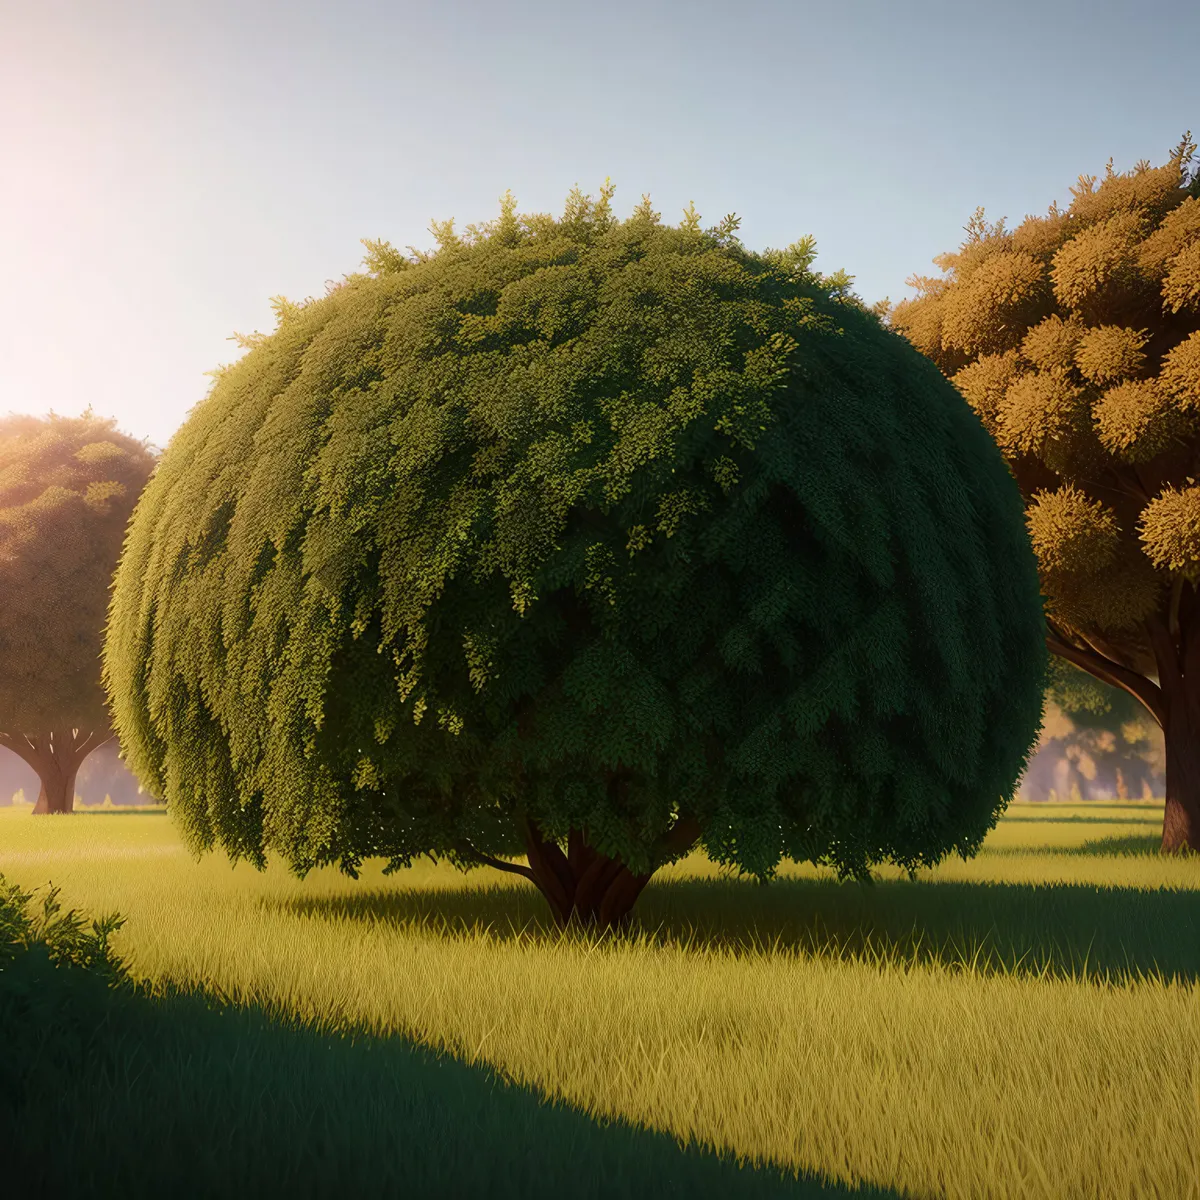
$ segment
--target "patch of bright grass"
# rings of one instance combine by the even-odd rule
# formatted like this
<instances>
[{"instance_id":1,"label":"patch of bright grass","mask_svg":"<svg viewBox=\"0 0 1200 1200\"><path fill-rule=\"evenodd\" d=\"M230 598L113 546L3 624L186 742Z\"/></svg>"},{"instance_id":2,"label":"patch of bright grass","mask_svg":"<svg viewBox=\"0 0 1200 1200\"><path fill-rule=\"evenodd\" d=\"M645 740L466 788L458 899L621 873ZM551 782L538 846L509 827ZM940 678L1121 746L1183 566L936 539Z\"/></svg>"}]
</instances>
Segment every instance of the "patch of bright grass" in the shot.
<instances>
[{"instance_id":1,"label":"patch of bright grass","mask_svg":"<svg viewBox=\"0 0 1200 1200\"><path fill-rule=\"evenodd\" d=\"M277 862L263 874L215 855L194 863L164 815L90 813L44 819L0 811L0 871L26 888L54 881L75 904L122 911L128 922L111 940L168 1014L174 991L200 988L226 1005L225 1028L249 1021L229 1044L269 1058L269 1046L347 1045L465 1073L455 1079L508 1081L501 1094L574 1122L620 1158L619 1137L662 1135L680 1164L674 1140L752 1160L760 1170L735 1174L739 1187L779 1186L769 1167L919 1196L1200 1196L1200 859L1160 859L1161 805L1074 806L1013 805L976 860L948 862L910 882L901 872L881 871L875 887L836 883L827 871L795 866L768 888L728 877L697 855L666 872L642 894L633 937L598 941L555 933L540 898L521 880L424 864L387 879L372 867L358 883L326 870L298 882ZM303 1095L372 1095L404 1070L369 1071L346 1065L345 1086L311 1082L261 1090L264 1105L310 1106L288 1126L318 1165L336 1139L313 1137L319 1104ZM245 1141L271 1138L239 1104L250 1076L236 1077L217 1038L209 1057L198 1099L250 1123L205 1127L227 1158ZM147 1053L148 1080L136 1089L149 1113L176 1080L169 1055ZM477 1112L474 1151L525 1136L489 1123L490 1103L438 1111ZM686 1185L699 1194L743 1195L711 1173ZM448 1133L429 1160L462 1158L465 1144ZM532 1116L528 1144L550 1143ZM163 1016L166 1030L192 1029L187 1019ZM581 1194L569 1171L556 1194ZM701 1174L729 1166L699 1155ZM177 1137L159 1116L158 1141ZM617 1169L597 1150L595 1171ZM392 1143L401 1154L403 1119ZM283 1065L262 1078L287 1078ZM537 1105L542 1095L568 1108Z\"/></svg>"}]
</instances>

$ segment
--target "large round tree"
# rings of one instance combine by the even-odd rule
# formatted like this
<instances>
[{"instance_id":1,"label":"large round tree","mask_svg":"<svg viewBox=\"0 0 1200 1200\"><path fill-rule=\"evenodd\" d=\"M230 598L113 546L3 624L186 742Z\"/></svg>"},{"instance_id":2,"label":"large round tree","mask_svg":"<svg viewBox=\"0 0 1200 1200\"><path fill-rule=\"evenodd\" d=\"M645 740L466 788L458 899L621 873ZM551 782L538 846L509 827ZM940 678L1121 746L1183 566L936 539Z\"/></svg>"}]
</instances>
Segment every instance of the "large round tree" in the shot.
<instances>
[{"instance_id":1,"label":"large round tree","mask_svg":"<svg viewBox=\"0 0 1200 1200\"><path fill-rule=\"evenodd\" d=\"M299 871L334 862L352 874L367 855L401 867L421 853L520 873L539 887L559 920L621 922L655 869L699 844L715 859L767 879L783 858L826 862L855 877L888 858L909 868L976 850L1014 790L1040 726L1046 663L1041 596L1018 491L980 421L935 366L845 294L845 278L813 275L811 239L782 252L748 253L734 237L735 218L704 232L693 209L679 228L663 227L645 199L625 223L612 218L607 186L596 203L574 192L562 219L516 216L509 196L498 221L458 239L450 222L435 227L441 250L407 260L385 243L369 243L368 268L307 305L277 302L280 326L219 377L172 441L133 518L111 605L104 669L122 745L147 789L166 800L196 850L222 846L261 865L272 848Z\"/></svg>"},{"instance_id":2,"label":"large round tree","mask_svg":"<svg viewBox=\"0 0 1200 1200\"><path fill-rule=\"evenodd\" d=\"M1137 699L1163 730L1166 755L1166 794L1162 851L1200 850L1200 452L1200 172L1186 173L1196 148L1188 133L1158 169L1144 160L1124 175L1109 168L1098 188L1096 176L1081 176L1068 209L1026 218L1015 230L988 226L978 209L959 252L935 258L944 278L910 277L916 298L877 309L956 384L994 436L1022 492L1048 604L1047 644L1053 653Z\"/></svg>"},{"instance_id":3,"label":"large round tree","mask_svg":"<svg viewBox=\"0 0 1200 1200\"><path fill-rule=\"evenodd\" d=\"M111 583L132 509L155 465L156 455L147 445L117 431L112 420L96 417L89 411L79 418L11 415L0 419L0 741L36 771L41 786L34 813L70 812L73 808L76 774L86 755L113 736L102 685L100 655Z\"/></svg>"}]
</instances>

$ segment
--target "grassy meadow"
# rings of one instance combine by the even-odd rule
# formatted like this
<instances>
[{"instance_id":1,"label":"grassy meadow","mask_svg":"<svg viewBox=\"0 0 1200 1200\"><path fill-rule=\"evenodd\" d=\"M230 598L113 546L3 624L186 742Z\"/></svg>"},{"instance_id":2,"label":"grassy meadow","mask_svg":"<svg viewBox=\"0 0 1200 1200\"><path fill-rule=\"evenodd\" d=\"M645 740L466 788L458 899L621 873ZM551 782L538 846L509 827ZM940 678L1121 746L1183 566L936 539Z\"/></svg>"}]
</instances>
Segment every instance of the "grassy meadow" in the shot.
<instances>
[{"instance_id":1,"label":"grassy meadow","mask_svg":"<svg viewBox=\"0 0 1200 1200\"><path fill-rule=\"evenodd\" d=\"M28 890L58 885L64 906L127 917L111 941L144 989L131 999L96 1004L69 1040L51 1038L11 1123L0 1114L4 1161L38 1165L48 1194L305 1195L689 1196L1200 1197L1200 858L1160 860L1161 803L1013 804L974 861L951 860L911 881L899 870L879 870L875 885L839 884L828 870L789 866L770 887L731 877L697 855L662 873L640 898L630 938L559 937L535 891L518 877L425 864L387 878L372 864L356 882L328 869L299 882L276 862L264 874L215 854L195 862L162 811L110 809L34 819L23 805L0 810L0 875ZM47 1029L69 1026L72 1001L48 984L41 1018Z\"/></svg>"}]
</instances>

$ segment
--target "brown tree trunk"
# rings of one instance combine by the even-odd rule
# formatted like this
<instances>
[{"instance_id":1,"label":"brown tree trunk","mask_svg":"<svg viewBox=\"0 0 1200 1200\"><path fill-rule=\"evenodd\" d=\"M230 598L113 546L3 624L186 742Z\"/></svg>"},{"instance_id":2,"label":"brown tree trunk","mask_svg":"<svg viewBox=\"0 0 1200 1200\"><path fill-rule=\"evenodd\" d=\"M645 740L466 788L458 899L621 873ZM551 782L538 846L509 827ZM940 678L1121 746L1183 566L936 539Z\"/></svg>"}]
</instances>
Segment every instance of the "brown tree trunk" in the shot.
<instances>
[{"instance_id":1,"label":"brown tree trunk","mask_svg":"<svg viewBox=\"0 0 1200 1200\"><path fill-rule=\"evenodd\" d=\"M75 785L78 767L62 770L55 764L51 764L45 772L38 775L41 783L38 799L33 810L33 814L68 813L73 811Z\"/></svg>"},{"instance_id":2,"label":"brown tree trunk","mask_svg":"<svg viewBox=\"0 0 1200 1200\"><path fill-rule=\"evenodd\" d=\"M79 767L91 751L109 740L112 735L77 729L69 729L35 734L18 734L0 733L0 743L18 755L37 773L40 783L40 792L33 810L34 814L68 813L73 811L75 785Z\"/></svg>"},{"instance_id":3,"label":"brown tree trunk","mask_svg":"<svg viewBox=\"0 0 1200 1200\"><path fill-rule=\"evenodd\" d=\"M1166 758L1166 801L1161 849L1163 853L1176 853L1188 849L1200 852L1200 730L1191 722L1188 704L1172 704L1168 701L1168 722L1164 731Z\"/></svg>"},{"instance_id":4,"label":"brown tree trunk","mask_svg":"<svg viewBox=\"0 0 1200 1200\"><path fill-rule=\"evenodd\" d=\"M634 874L620 859L607 857L590 844L586 830L573 828L568 832L566 852L555 840L546 838L535 822L522 815L518 824L526 848L528 867L521 867L480 853L464 841L457 848L466 857L521 876L533 883L544 896L560 928L574 924L612 929L627 927L635 903L657 867L687 852L700 838L701 828L696 818L681 813L673 826L661 836L651 850L652 869L644 874ZM605 770L606 788L618 809L628 801L629 772L619 765L615 770ZM527 698L518 705L518 733L523 738L533 737L533 710ZM586 621L586 610L567 604L568 623L578 631Z\"/></svg>"},{"instance_id":5,"label":"brown tree trunk","mask_svg":"<svg viewBox=\"0 0 1200 1200\"><path fill-rule=\"evenodd\" d=\"M1158 717L1163 730L1166 760L1166 798L1161 852L1165 854L1187 850L1200 851L1200 621L1189 603L1183 621L1177 616L1169 622L1150 620L1147 624L1158 667Z\"/></svg>"},{"instance_id":6,"label":"brown tree trunk","mask_svg":"<svg viewBox=\"0 0 1200 1200\"><path fill-rule=\"evenodd\" d=\"M653 873L635 874L618 858L610 858L589 845L584 830L571 829L566 852L555 842L545 838L533 823L525 821L522 830L534 883L546 899L558 924L564 928L573 923L589 927L622 928L628 925L634 905Z\"/></svg>"}]
</instances>

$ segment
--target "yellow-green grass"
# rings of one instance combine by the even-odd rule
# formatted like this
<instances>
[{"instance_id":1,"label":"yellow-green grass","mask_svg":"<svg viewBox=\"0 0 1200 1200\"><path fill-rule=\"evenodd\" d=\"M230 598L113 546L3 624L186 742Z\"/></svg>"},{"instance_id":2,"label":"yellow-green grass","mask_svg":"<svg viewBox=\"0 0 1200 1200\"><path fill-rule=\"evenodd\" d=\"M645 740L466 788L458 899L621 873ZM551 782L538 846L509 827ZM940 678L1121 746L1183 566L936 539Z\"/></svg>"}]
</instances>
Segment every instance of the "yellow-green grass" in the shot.
<instances>
[{"instance_id":1,"label":"yellow-green grass","mask_svg":"<svg viewBox=\"0 0 1200 1200\"><path fill-rule=\"evenodd\" d=\"M597 941L557 935L537 894L519 878L424 864L385 879L373 865L355 882L330 869L297 881L277 862L263 874L215 854L195 863L163 813L129 811L33 819L27 807L0 811L0 873L25 887L60 885L65 903L128 917L113 943L139 977L162 989L200 987L231 1002L319 1024L396 1035L496 1073L593 1118L617 1119L760 1164L913 1196L1200 1197L1200 859L1160 859L1161 803L1014 805L973 861L952 860L910 882L899 870L880 870L875 887L838 883L828 871L794 865L768 887L733 878L697 855L661 874L639 900L635 937Z\"/></svg>"}]
</instances>

